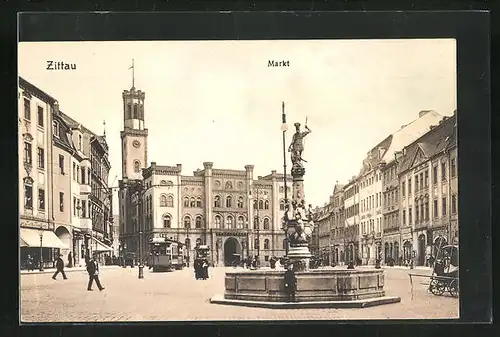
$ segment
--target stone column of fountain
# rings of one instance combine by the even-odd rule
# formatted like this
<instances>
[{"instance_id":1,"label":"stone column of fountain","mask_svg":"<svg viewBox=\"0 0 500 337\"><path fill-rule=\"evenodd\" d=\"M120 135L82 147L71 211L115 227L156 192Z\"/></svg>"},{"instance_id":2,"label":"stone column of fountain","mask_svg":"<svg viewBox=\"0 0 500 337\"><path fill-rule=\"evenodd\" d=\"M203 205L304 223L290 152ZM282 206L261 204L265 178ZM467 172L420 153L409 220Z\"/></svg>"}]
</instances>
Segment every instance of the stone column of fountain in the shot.
<instances>
[{"instance_id":1,"label":"stone column of fountain","mask_svg":"<svg viewBox=\"0 0 500 337\"><path fill-rule=\"evenodd\" d=\"M294 266L295 271L307 271L309 268L309 263L311 256L309 249L309 244L314 226L311 207L307 210L305 206L304 181L305 169L302 163L304 161L301 156L304 148L303 143L304 137L312 131L305 125L306 131L300 132L300 123L295 123L296 130L289 148L293 165L291 170L291 174L293 178L292 195L292 200L286 206L286 210L284 220L284 225L290 246L287 257Z\"/></svg>"}]
</instances>

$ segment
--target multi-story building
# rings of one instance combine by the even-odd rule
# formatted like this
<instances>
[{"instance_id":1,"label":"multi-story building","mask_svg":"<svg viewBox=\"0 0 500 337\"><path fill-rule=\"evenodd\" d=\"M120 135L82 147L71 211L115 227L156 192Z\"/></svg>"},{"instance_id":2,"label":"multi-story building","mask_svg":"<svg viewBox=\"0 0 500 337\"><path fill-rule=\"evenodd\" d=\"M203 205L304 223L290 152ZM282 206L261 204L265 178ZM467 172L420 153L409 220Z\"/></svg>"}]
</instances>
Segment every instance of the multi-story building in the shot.
<instances>
[{"instance_id":1,"label":"multi-story building","mask_svg":"<svg viewBox=\"0 0 500 337\"><path fill-rule=\"evenodd\" d=\"M360 231L361 235L360 239L362 252L362 261L366 264L374 264L377 258L382 258L382 231L384 226L383 209L383 192L390 198L391 195L395 195L396 192L383 191L382 171L387 164L394 160L396 153L402 150L402 148L427 132L430 125L439 121L443 117L434 111L427 110L419 112L418 118L408 124L403 126L374 147L368 154L367 158L363 162L363 166L358 176L360 187ZM386 212L396 212L387 210L392 207L388 204L385 208ZM392 219L390 214L385 219L388 221ZM384 199L393 203L395 199Z\"/></svg>"},{"instance_id":2,"label":"multi-story building","mask_svg":"<svg viewBox=\"0 0 500 337\"><path fill-rule=\"evenodd\" d=\"M51 266L57 254L63 254L66 260L71 251L71 264L83 265L85 255L89 253L89 245L84 243L84 234L88 233L89 239L93 228L91 220L91 205L89 200L90 188L90 141L95 135L61 111L56 100L24 79L19 77L20 97L20 136L23 141L19 148L24 148L24 155L20 163L26 174L21 169L20 194L25 201L20 203L21 235L21 263L30 254L38 257L41 249L45 266ZM34 144L37 148L36 175L33 169L32 154ZM31 113L36 106L36 133L31 122ZM38 192L34 196L33 188ZM32 229L37 227L38 233Z\"/></svg>"},{"instance_id":3,"label":"multi-story building","mask_svg":"<svg viewBox=\"0 0 500 337\"><path fill-rule=\"evenodd\" d=\"M22 267L30 254L38 263L42 261L45 267L52 265L56 253L54 249L69 249L55 234L54 209L54 199L52 198L53 172L51 172L51 166L53 162L52 131L52 110L57 101L52 97L22 78L19 78L18 97L18 139L20 152L19 159L19 203L20 225L20 258Z\"/></svg>"},{"instance_id":4,"label":"multi-story building","mask_svg":"<svg viewBox=\"0 0 500 337\"><path fill-rule=\"evenodd\" d=\"M345 224L344 201L344 185L336 184L334 188L333 194L331 198L332 199L333 207L331 214L330 221L331 225L330 234L330 238L331 256L330 261L336 264L344 264L345 262L344 254L345 250Z\"/></svg>"},{"instance_id":5,"label":"multi-story building","mask_svg":"<svg viewBox=\"0 0 500 337\"><path fill-rule=\"evenodd\" d=\"M363 162L363 166L357 178L359 189L360 207L360 221L359 225L360 239L359 237L362 264L373 264L380 254L381 246L381 236L382 220L381 207L382 203L381 198L382 192L380 168L379 164L390 143L390 138L386 138L368 153L367 157Z\"/></svg>"},{"instance_id":6,"label":"multi-story building","mask_svg":"<svg viewBox=\"0 0 500 337\"><path fill-rule=\"evenodd\" d=\"M113 240L111 247L113 250L113 255L116 257L120 256L120 242L119 237L120 239L119 225L120 223L119 214L115 214L114 216L113 214L113 222L111 223Z\"/></svg>"},{"instance_id":7,"label":"multi-story building","mask_svg":"<svg viewBox=\"0 0 500 337\"><path fill-rule=\"evenodd\" d=\"M360 202L359 185L355 176L353 176L351 180L344 186L344 216L345 220L344 241L345 260L347 263L351 262L358 263L361 258L360 253L359 229L360 219Z\"/></svg>"},{"instance_id":8,"label":"multi-story building","mask_svg":"<svg viewBox=\"0 0 500 337\"><path fill-rule=\"evenodd\" d=\"M112 250L111 246L113 239L111 226L113 219L111 215L112 203L112 195L111 190L108 186L108 177L110 168L108 148L106 143L105 136L99 136L66 114L59 112L60 119L59 128L64 124L70 129L70 138L74 148L71 166L68 165L69 174L72 178L72 187L70 203L71 207L70 211L73 215L74 223L73 229L75 262L81 265L85 264L85 258L94 253L98 253L102 258L102 254L111 254Z\"/></svg>"},{"instance_id":9,"label":"multi-story building","mask_svg":"<svg viewBox=\"0 0 500 337\"><path fill-rule=\"evenodd\" d=\"M400 189L398 175L398 166L396 160L390 160L387 164L383 164L381 171L382 175L383 205L382 211L383 217L383 241L384 253L382 259L387 264L393 263L398 265L400 261L400 236L401 238L400 228L406 225L404 221L406 215L406 211L403 211L402 216L403 222L401 225L399 215ZM401 187L401 191L404 191L406 186L402 183Z\"/></svg>"},{"instance_id":10,"label":"multi-story building","mask_svg":"<svg viewBox=\"0 0 500 337\"><path fill-rule=\"evenodd\" d=\"M323 207L317 207L313 210L313 214L314 228L311 241L309 246L311 254L317 257L322 259L323 263L330 266L331 256L330 238L331 224L331 215L333 208L333 202L331 196L329 202L330 203L325 203Z\"/></svg>"},{"instance_id":11,"label":"multi-story building","mask_svg":"<svg viewBox=\"0 0 500 337\"><path fill-rule=\"evenodd\" d=\"M153 162L146 168L148 131L145 127L144 118L145 93L133 87L129 90L125 90L122 95L124 104L124 129L121 133L122 145L122 178L119 183L120 189L119 197L121 253L134 253L144 259L149 251L148 241L154 237L161 236L173 239L185 244L187 261L193 261L193 242L201 242L210 246L212 261L216 264L230 264L237 253L242 257L259 256L259 260L264 264L273 256L279 256L284 254L286 247L285 235L282 229L282 218L284 214L284 176L273 171L267 176L254 178L254 165L247 165L244 170L215 169L212 162L203 162L203 169L196 170L192 176L182 175L182 165L169 166L159 165ZM291 176L287 175L287 197L291 197Z\"/></svg>"},{"instance_id":12,"label":"multi-story building","mask_svg":"<svg viewBox=\"0 0 500 337\"><path fill-rule=\"evenodd\" d=\"M403 260L407 263L413 258L415 264L424 265L431 254L435 256L440 246L446 243L458 243L458 186L456 121L456 113L451 117L444 117L425 134L404 148L401 156L398 160L399 166L399 187L401 191L400 202L400 215L402 219L400 239L403 243Z\"/></svg>"}]
</instances>

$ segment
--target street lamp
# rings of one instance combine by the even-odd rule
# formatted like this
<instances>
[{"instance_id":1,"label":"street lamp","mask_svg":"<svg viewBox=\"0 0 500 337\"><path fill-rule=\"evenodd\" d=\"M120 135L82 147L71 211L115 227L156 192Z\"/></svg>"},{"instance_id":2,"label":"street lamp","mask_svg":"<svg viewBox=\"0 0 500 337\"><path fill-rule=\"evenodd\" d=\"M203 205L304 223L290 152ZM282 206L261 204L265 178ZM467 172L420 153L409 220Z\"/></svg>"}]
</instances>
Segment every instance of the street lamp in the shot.
<instances>
[{"instance_id":1,"label":"street lamp","mask_svg":"<svg viewBox=\"0 0 500 337\"><path fill-rule=\"evenodd\" d=\"M286 123L286 116L284 107L285 105L283 101L282 103L282 122L281 127L283 143L283 160L284 174L283 178L284 186L284 205L286 205L288 201L287 198L287 177L286 162L287 164L286 157L286 131L288 130L288 126ZM285 233L285 255L288 255L289 244L288 243L287 229L285 225L284 231ZM286 212L286 207L285 210Z\"/></svg>"},{"instance_id":2,"label":"street lamp","mask_svg":"<svg viewBox=\"0 0 500 337\"><path fill-rule=\"evenodd\" d=\"M250 247L249 240L249 221L246 221L246 257L248 260L249 256L249 245Z\"/></svg>"},{"instance_id":3,"label":"street lamp","mask_svg":"<svg viewBox=\"0 0 500 337\"><path fill-rule=\"evenodd\" d=\"M43 236L44 232L42 228L41 227L39 231L40 243L40 263L39 270L41 271L45 270L43 268Z\"/></svg>"},{"instance_id":4,"label":"street lamp","mask_svg":"<svg viewBox=\"0 0 500 337\"><path fill-rule=\"evenodd\" d=\"M254 223L256 228L257 236L257 263L259 263L260 251L260 215L259 217L260 201L259 196L260 190L258 186L257 187L256 185L255 190L257 197L255 205L256 205L257 213L256 218L255 216ZM267 194L264 194L263 199L267 201ZM249 199L253 199L252 192L249 196Z\"/></svg>"}]
</instances>

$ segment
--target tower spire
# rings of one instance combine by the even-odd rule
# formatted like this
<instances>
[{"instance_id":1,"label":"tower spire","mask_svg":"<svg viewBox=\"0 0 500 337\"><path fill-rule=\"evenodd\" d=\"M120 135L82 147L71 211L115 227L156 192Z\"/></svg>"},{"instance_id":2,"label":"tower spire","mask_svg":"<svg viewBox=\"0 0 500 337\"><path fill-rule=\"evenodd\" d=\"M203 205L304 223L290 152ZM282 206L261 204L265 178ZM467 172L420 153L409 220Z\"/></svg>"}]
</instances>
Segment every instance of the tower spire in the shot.
<instances>
[{"instance_id":1,"label":"tower spire","mask_svg":"<svg viewBox=\"0 0 500 337\"><path fill-rule=\"evenodd\" d=\"M135 88L135 72L134 59L132 59L132 66L128 68L130 69L128 70L132 69L132 88Z\"/></svg>"},{"instance_id":2,"label":"tower spire","mask_svg":"<svg viewBox=\"0 0 500 337\"><path fill-rule=\"evenodd\" d=\"M106 123L104 119L103 124L104 132L103 133L103 137L106 137Z\"/></svg>"}]
</instances>

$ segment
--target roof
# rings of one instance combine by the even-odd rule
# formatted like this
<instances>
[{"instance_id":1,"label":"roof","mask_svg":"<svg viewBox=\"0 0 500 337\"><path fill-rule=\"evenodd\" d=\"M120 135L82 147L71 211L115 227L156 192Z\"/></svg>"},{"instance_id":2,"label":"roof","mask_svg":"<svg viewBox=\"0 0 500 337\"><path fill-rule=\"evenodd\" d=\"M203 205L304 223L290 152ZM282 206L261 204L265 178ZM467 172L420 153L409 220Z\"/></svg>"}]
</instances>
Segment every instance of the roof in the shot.
<instances>
[{"instance_id":1,"label":"roof","mask_svg":"<svg viewBox=\"0 0 500 337\"><path fill-rule=\"evenodd\" d=\"M19 77L19 86L24 89L28 90L31 93L37 96L42 100L49 104L53 104L58 101L57 100L37 87L20 76Z\"/></svg>"},{"instance_id":2,"label":"roof","mask_svg":"<svg viewBox=\"0 0 500 337\"><path fill-rule=\"evenodd\" d=\"M419 117L408 124L402 126L401 128L390 135L368 152L368 156L363 161L363 166L360 171L358 177L363 175L370 171L381 162L389 162L393 160L396 152L401 150L406 146L428 132L431 125L436 124L444 117L442 115L432 110L424 110L419 113Z\"/></svg>"},{"instance_id":3,"label":"roof","mask_svg":"<svg viewBox=\"0 0 500 337\"><path fill-rule=\"evenodd\" d=\"M408 124L392 134L392 140L387 150L384 154L382 158L383 161L388 162L393 160L395 152L400 151L406 146L410 144L428 132L430 126L439 122L444 116L432 110L419 112L420 117Z\"/></svg>"},{"instance_id":4,"label":"roof","mask_svg":"<svg viewBox=\"0 0 500 337\"><path fill-rule=\"evenodd\" d=\"M417 154L420 153L424 158L429 159L439 153L445 151L443 150L457 146L457 130L456 115L449 117L443 117L441 121L438 125L433 127L421 137L406 147L405 153L401 159L400 166L400 172L404 172L412 167L415 161Z\"/></svg>"}]
</instances>

